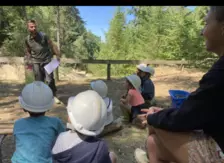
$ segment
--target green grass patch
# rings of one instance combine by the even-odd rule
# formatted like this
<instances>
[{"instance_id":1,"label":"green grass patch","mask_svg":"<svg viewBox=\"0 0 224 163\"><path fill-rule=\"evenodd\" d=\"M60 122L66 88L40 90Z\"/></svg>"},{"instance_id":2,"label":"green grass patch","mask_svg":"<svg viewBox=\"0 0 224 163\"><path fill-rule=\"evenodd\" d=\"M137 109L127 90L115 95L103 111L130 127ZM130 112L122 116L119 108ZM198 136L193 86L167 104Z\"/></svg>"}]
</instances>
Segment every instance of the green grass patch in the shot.
<instances>
[{"instance_id":1,"label":"green grass patch","mask_svg":"<svg viewBox=\"0 0 224 163\"><path fill-rule=\"evenodd\" d=\"M136 65L127 65L119 64L115 65L117 64L112 64L111 67L111 76L114 77L122 77L132 74L136 72ZM103 77L107 76L107 65L105 64L98 65L94 64L88 64L88 72L93 74L95 76L105 76Z\"/></svg>"},{"instance_id":2,"label":"green grass patch","mask_svg":"<svg viewBox=\"0 0 224 163\"><path fill-rule=\"evenodd\" d=\"M32 83L35 79L34 80L34 75L32 71L26 70L25 75L25 84L27 84Z\"/></svg>"}]
</instances>

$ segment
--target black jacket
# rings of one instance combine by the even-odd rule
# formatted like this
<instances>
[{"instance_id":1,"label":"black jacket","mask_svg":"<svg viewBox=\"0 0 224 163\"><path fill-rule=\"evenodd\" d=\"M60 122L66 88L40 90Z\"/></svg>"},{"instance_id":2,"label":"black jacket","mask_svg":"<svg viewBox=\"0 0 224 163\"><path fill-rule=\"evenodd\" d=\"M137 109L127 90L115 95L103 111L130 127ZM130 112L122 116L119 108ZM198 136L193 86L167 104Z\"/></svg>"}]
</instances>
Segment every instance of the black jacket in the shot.
<instances>
[{"instance_id":1,"label":"black jacket","mask_svg":"<svg viewBox=\"0 0 224 163\"><path fill-rule=\"evenodd\" d=\"M184 132L196 130L203 130L207 135L212 137L218 144L224 152L224 57L221 57L212 67L202 78L199 83L199 87L196 91L192 92L186 101L182 105L180 109L176 109L172 108L163 110L154 114L147 116L148 124L158 128L170 131L177 132Z\"/></svg>"},{"instance_id":2,"label":"black jacket","mask_svg":"<svg viewBox=\"0 0 224 163\"><path fill-rule=\"evenodd\" d=\"M142 78L141 79L141 89L142 93L141 93L145 101L146 100L152 100L154 98L155 94L155 89L154 84L150 78L148 77L150 76L146 76Z\"/></svg>"},{"instance_id":3,"label":"black jacket","mask_svg":"<svg viewBox=\"0 0 224 163\"><path fill-rule=\"evenodd\" d=\"M93 137L89 137L89 138L74 146L66 150L56 154L52 154L53 162L54 163L111 163L111 160L109 154L108 148L105 142L99 139ZM75 141L77 140L72 140Z\"/></svg>"}]
</instances>

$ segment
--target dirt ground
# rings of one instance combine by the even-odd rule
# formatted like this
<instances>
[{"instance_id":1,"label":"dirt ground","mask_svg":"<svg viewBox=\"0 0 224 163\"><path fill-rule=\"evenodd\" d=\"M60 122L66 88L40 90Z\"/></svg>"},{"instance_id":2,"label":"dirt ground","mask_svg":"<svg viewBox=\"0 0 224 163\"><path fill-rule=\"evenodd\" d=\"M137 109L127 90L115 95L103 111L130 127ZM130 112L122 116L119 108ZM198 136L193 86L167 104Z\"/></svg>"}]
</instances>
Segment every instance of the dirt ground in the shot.
<instances>
[{"instance_id":1,"label":"dirt ground","mask_svg":"<svg viewBox=\"0 0 224 163\"><path fill-rule=\"evenodd\" d=\"M171 101L170 100L168 92L169 89L179 89L183 90L192 91L197 87L199 81L203 74L203 73L196 70L190 69L185 69L181 72L180 68L170 67L166 67L164 66L155 68L155 75L152 79L155 85L156 91L156 97L157 105L165 108L170 106ZM13 121L21 117L28 116L20 109L17 98L24 84L24 73L22 67L17 66L17 68L8 65L0 66L0 122ZM144 144L146 137L147 131L138 129L134 127L125 125L123 129L117 132L104 137L108 144L110 149L114 151L117 154L119 163L128 163L135 162L134 157L134 150L137 148L144 148ZM67 71L63 75L63 68L60 72L60 77L61 81L57 82L58 94L59 99L66 105L68 97L76 94L89 88L89 81L93 79L93 77L90 78L83 73L76 73L74 70L69 73ZM121 113L119 109L119 100L120 96L124 93L124 86L123 88L124 79L115 79L115 78L110 81L106 81L109 89L109 94L107 95L113 99L114 107L114 114L115 118L119 117ZM12 136L8 136L4 139L2 147L3 163L9 163L11 157L14 150L14 141ZM66 123L67 115L64 105L56 105L51 111L46 114L56 116L60 118Z\"/></svg>"}]
</instances>

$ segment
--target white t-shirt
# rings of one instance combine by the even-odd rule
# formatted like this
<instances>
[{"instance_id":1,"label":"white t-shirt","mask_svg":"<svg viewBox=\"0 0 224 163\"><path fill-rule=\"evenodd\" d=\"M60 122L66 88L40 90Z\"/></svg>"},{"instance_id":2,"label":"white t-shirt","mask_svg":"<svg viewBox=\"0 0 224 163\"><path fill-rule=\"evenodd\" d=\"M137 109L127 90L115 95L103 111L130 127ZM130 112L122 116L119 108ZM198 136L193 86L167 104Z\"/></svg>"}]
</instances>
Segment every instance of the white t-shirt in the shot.
<instances>
[{"instance_id":1,"label":"white t-shirt","mask_svg":"<svg viewBox=\"0 0 224 163\"><path fill-rule=\"evenodd\" d=\"M103 99L107 107L107 116L106 125L108 125L113 122L113 103L111 99L107 97L103 98Z\"/></svg>"}]
</instances>

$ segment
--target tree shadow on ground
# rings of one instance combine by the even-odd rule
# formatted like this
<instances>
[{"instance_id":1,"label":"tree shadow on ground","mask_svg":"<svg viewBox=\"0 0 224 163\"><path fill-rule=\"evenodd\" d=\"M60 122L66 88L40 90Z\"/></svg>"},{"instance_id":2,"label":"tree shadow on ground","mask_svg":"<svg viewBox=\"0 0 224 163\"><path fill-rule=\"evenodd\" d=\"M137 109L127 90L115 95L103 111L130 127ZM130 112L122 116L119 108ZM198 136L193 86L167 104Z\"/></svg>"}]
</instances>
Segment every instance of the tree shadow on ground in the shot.
<instances>
[{"instance_id":1,"label":"tree shadow on ground","mask_svg":"<svg viewBox=\"0 0 224 163\"><path fill-rule=\"evenodd\" d=\"M4 102L0 103L0 108L5 106L12 105L18 102L17 98L16 100L13 100L8 102Z\"/></svg>"},{"instance_id":2,"label":"tree shadow on ground","mask_svg":"<svg viewBox=\"0 0 224 163\"><path fill-rule=\"evenodd\" d=\"M67 105L67 101L70 96L74 96L83 91L90 89L90 80L81 82L71 81L62 81L58 82L57 86L58 92L57 90L58 98L66 105ZM119 103L121 95L125 93L124 87L123 85L123 81L117 80L113 80L109 81L103 80L107 83L108 89L108 97L110 97L113 101L114 111L114 115L115 117L119 117L120 115Z\"/></svg>"},{"instance_id":3,"label":"tree shadow on ground","mask_svg":"<svg viewBox=\"0 0 224 163\"><path fill-rule=\"evenodd\" d=\"M16 81L12 82L6 81L0 81L0 109L6 107L10 107L14 105L18 102L18 97L21 91L24 86L24 84L22 83L17 83Z\"/></svg>"},{"instance_id":4,"label":"tree shadow on ground","mask_svg":"<svg viewBox=\"0 0 224 163\"><path fill-rule=\"evenodd\" d=\"M171 76L173 77L157 78L154 80L153 80L156 84L160 85L158 84L174 85L176 84L177 87L197 87L199 82L199 80L197 78L188 76Z\"/></svg>"},{"instance_id":5,"label":"tree shadow on ground","mask_svg":"<svg viewBox=\"0 0 224 163\"><path fill-rule=\"evenodd\" d=\"M197 87L199 81L195 78L190 77L186 76L171 76L173 77L157 78L153 79L155 85L156 97L157 105L165 107L170 105L171 100L170 100L168 92L169 89L184 89L188 90L188 88L193 88ZM57 82L57 86L58 92L57 90L58 98L66 105L67 105L67 101L70 96L74 96L78 94L80 92L90 89L90 81L92 81L92 79L86 79L88 80L78 81L61 81ZM12 82L4 81L0 81L0 108L1 108L13 105L17 103L18 102L17 98L25 84L21 83ZM108 86L108 97L110 97L113 101L114 109L116 110L114 115L118 116L120 115L120 111L119 106L120 97L126 92L124 84L125 80L124 78L112 78L114 79L108 81L102 78L97 78L106 82ZM163 86L162 90L159 89ZM93 79L96 80L98 79Z\"/></svg>"},{"instance_id":6,"label":"tree shadow on ground","mask_svg":"<svg viewBox=\"0 0 224 163\"><path fill-rule=\"evenodd\" d=\"M105 138L111 150L115 151L119 158L118 162L125 163L133 162L134 158L134 151L136 148L140 148L144 149L145 139L147 134L146 130L137 129L131 126L125 126L122 130L111 135L105 137ZM186 76L181 76L177 79L171 79L176 77L171 77L160 78L155 78L154 81L156 89L156 95L157 106L165 108L169 107L171 105L171 101L168 92L169 89L173 89L174 87L178 89L190 87L197 84L197 82L193 77L192 79ZM11 95L4 97L0 97L0 114L3 115L2 113L8 116L9 119L15 119L21 118L24 114L22 109L18 110L19 107L18 102L16 103L18 96L23 88L24 84L12 83L1 82L0 84L6 84L1 86L5 92L11 93ZM91 80L90 79L85 81L61 81L57 82L58 98L67 106L67 101L70 96L75 96L80 92L91 88L89 84ZM107 83L108 87L108 95L113 101L114 108L113 110L115 119L121 115L119 107L119 103L121 95L125 93L124 78L116 79L113 78L111 81L107 81L101 78L103 80ZM3 143L3 149L8 149L3 151L3 160L6 162L10 162L10 159L14 150L13 137L9 136ZM58 117L62 119L64 123L67 121L67 115L66 106L62 105L57 105L51 110L46 114ZM9 111L4 111L3 107L7 107L10 105L14 105L13 109ZM3 117L7 118L6 116Z\"/></svg>"},{"instance_id":7,"label":"tree shadow on ground","mask_svg":"<svg viewBox=\"0 0 224 163\"><path fill-rule=\"evenodd\" d=\"M156 106L158 107L165 108L169 108L171 105L171 100L170 96L157 96L156 99Z\"/></svg>"},{"instance_id":8,"label":"tree shadow on ground","mask_svg":"<svg viewBox=\"0 0 224 163\"><path fill-rule=\"evenodd\" d=\"M1 93L0 94L0 99L1 97L10 96L14 96L15 94L17 97L24 86L24 84L20 82L21 83L19 83L15 81L12 82L8 81L0 81L0 89Z\"/></svg>"},{"instance_id":9,"label":"tree shadow on ground","mask_svg":"<svg viewBox=\"0 0 224 163\"><path fill-rule=\"evenodd\" d=\"M156 106L166 108L171 106L171 100L168 91L170 89L184 89L188 90L188 88L193 88L197 86L198 82L194 78L190 78L185 76L180 76L176 79L169 78L165 80L155 80L155 85L157 93L157 96L155 97L156 101ZM90 89L90 83L91 79L86 81L79 82L75 81L61 81L57 83L58 95L59 99L66 105L67 105L67 101L70 96L74 96L83 91ZM121 114L121 110L120 112L119 105L120 97L126 92L124 84L125 80L124 78L120 78L118 79L113 79L109 81L102 79L100 80L104 80L107 84L108 88L108 97L110 97L113 101L114 110L114 115L117 119ZM162 89L162 90L157 89L157 85L159 88L161 84L165 86L166 90ZM175 87L172 86L174 85Z\"/></svg>"}]
</instances>

